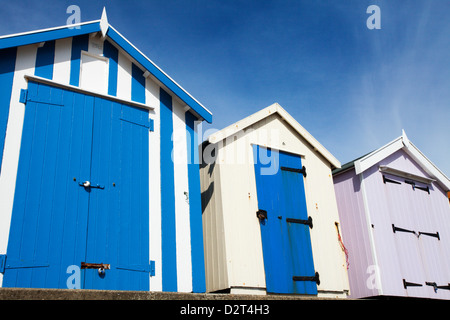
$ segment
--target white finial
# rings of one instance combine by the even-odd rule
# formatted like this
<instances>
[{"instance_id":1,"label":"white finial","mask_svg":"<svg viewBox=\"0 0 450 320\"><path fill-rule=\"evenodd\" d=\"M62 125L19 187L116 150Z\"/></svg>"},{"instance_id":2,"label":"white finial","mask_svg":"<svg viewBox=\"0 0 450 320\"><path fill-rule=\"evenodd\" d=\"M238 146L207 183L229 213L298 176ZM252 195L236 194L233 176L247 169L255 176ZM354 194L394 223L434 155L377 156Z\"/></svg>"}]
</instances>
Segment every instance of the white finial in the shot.
<instances>
[{"instance_id":1,"label":"white finial","mask_svg":"<svg viewBox=\"0 0 450 320\"><path fill-rule=\"evenodd\" d=\"M104 37L105 39L109 26L108 20L107 18L106 9L104 6L102 14L100 21L100 27L103 39Z\"/></svg>"}]
</instances>

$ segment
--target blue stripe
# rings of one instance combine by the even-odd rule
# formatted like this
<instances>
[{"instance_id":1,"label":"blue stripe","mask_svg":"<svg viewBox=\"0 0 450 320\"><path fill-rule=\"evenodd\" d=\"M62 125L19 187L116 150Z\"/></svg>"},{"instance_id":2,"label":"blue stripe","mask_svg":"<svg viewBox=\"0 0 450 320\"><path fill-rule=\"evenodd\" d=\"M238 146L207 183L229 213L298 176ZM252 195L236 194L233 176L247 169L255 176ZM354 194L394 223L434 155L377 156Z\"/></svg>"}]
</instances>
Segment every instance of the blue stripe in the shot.
<instances>
[{"instance_id":1,"label":"blue stripe","mask_svg":"<svg viewBox=\"0 0 450 320\"><path fill-rule=\"evenodd\" d=\"M6 134L6 130L9 113L11 96L12 87L15 67L17 48L10 48L6 49L0 50L0 171L1 169L1 164L3 153L4 143Z\"/></svg>"},{"instance_id":2,"label":"blue stripe","mask_svg":"<svg viewBox=\"0 0 450 320\"><path fill-rule=\"evenodd\" d=\"M39 32L18 36L14 36L6 38L0 39L0 49L15 47L20 46L47 41L64 38L73 37L81 35L100 31L100 26L99 22L94 22L89 24L79 26L79 28L64 28Z\"/></svg>"},{"instance_id":3,"label":"blue stripe","mask_svg":"<svg viewBox=\"0 0 450 320\"><path fill-rule=\"evenodd\" d=\"M109 58L109 66L108 89L108 94L112 96L116 96L117 94L117 88L118 66L118 52L117 48L113 46L110 42L106 40L104 43L104 52L103 52L105 57Z\"/></svg>"},{"instance_id":4,"label":"blue stripe","mask_svg":"<svg viewBox=\"0 0 450 320\"><path fill-rule=\"evenodd\" d=\"M162 248L162 287L163 291L177 291L177 277L176 254L175 212L174 179L174 164L172 160L173 141L172 140L173 126L172 97L161 88L160 91L160 148L161 170L161 206Z\"/></svg>"},{"instance_id":5,"label":"blue stripe","mask_svg":"<svg viewBox=\"0 0 450 320\"><path fill-rule=\"evenodd\" d=\"M109 28L107 34L112 40L136 60L136 61L153 75L167 87L171 91L176 95L188 105L201 117L209 123L213 122L212 121L212 114L210 113L200 104L188 94L155 65L146 58L133 46L129 43L120 35L112 28Z\"/></svg>"},{"instance_id":6,"label":"blue stripe","mask_svg":"<svg viewBox=\"0 0 450 320\"><path fill-rule=\"evenodd\" d=\"M37 52L35 68L35 75L51 80L53 77L53 71L55 52L55 40L51 41L46 41L43 47L38 48Z\"/></svg>"},{"instance_id":7,"label":"blue stripe","mask_svg":"<svg viewBox=\"0 0 450 320\"><path fill-rule=\"evenodd\" d=\"M89 37L90 35L87 34L73 37L72 44L71 61L70 84L74 86L79 86L80 66L81 50L88 51Z\"/></svg>"},{"instance_id":8,"label":"blue stripe","mask_svg":"<svg viewBox=\"0 0 450 320\"><path fill-rule=\"evenodd\" d=\"M136 102L145 103L145 79L142 71L139 67L134 64L132 64L132 74L131 95L131 100Z\"/></svg>"},{"instance_id":9,"label":"blue stripe","mask_svg":"<svg viewBox=\"0 0 450 320\"><path fill-rule=\"evenodd\" d=\"M199 167L198 140L198 135L195 129L195 122L197 119L191 112L186 112L187 145L189 149L188 164L189 197L190 217L191 250L192 270L193 292L206 292L203 242L202 215Z\"/></svg>"}]
</instances>

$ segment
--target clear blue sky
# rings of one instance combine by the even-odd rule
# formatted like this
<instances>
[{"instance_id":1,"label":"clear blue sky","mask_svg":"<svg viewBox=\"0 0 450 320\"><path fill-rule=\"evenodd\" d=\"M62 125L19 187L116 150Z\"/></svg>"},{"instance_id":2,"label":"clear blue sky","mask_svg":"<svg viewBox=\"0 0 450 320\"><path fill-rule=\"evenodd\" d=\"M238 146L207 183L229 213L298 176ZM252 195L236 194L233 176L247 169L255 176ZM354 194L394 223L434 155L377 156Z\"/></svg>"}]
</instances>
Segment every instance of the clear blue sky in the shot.
<instances>
[{"instance_id":1,"label":"clear blue sky","mask_svg":"<svg viewBox=\"0 0 450 320\"><path fill-rule=\"evenodd\" d=\"M81 21L100 19L103 6L106 6L109 22L120 32L198 100L213 112L213 124L203 127L220 129L275 102L279 103L306 129L343 163L376 149L399 136L403 128L412 142L449 177L450 175L450 76L450 0L328 0L228 0L64 1L1 0L0 19L0 35L64 25L69 16L65 10L72 3L81 7ZM366 27L367 7L374 4L381 8L381 30L370 30Z\"/></svg>"}]
</instances>

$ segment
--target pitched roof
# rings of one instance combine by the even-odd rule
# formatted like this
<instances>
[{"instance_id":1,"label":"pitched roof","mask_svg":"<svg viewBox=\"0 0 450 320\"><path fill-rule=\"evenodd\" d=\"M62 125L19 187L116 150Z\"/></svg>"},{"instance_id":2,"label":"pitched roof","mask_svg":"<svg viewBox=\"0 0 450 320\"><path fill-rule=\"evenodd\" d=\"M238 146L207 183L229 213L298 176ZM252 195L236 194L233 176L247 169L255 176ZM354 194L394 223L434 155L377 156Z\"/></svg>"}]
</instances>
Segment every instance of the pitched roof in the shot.
<instances>
[{"instance_id":1,"label":"pitched roof","mask_svg":"<svg viewBox=\"0 0 450 320\"><path fill-rule=\"evenodd\" d=\"M28 32L9 35L0 37L0 49L20 46L49 41L91 33L101 32L103 36L108 38L133 58L138 63L151 74L169 90L177 96L190 107L194 114L210 123L212 122L212 113L192 96L138 49L108 23L105 10L103 10L102 19L88 22Z\"/></svg>"},{"instance_id":2,"label":"pitched roof","mask_svg":"<svg viewBox=\"0 0 450 320\"><path fill-rule=\"evenodd\" d=\"M430 176L446 191L450 190L450 179L426 157L408 138L404 130L403 130L401 136L395 139L378 149L345 164L339 169L333 171L333 175L336 175L354 167L356 174L359 174L363 172L400 149L402 149Z\"/></svg>"},{"instance_id":3,"label":"pitched roof","mask_svg":"<svg viewBox=\"0 0 450 320\"><path fill-rule=\"evenodd\" d=\"M339 161L326 149L304 128L284 109L277 103L271 105L239 121L209 136L208 141L211 143L216 143L260 121L265 118L277 113L299 134L319 153L329 161L333 167L340 168L341 165Z\"/></svg>"}]
</instances>

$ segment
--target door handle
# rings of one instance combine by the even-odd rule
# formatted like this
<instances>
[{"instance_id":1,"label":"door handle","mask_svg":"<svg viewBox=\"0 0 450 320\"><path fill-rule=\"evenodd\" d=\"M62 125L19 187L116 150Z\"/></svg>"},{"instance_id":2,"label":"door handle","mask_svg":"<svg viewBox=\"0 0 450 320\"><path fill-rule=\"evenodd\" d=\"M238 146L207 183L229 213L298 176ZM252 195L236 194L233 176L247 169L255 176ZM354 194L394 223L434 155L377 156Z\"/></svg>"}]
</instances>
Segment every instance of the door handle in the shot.
<instances>
[{"instance_id":1,"label":"door handle","mask_svg":"<svg viewBox=\"0 0 450 320\"><path fill-rule=\"evenodd\" d=\"M89 182L91 181L87 181L83 182L79 182L79 185L84 187L87 188L93 188L104 189L104 186L98 185L99 184L95 185L93 185Z\"/></svg>"}]
</instances>

